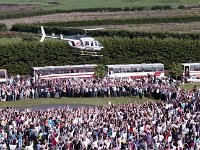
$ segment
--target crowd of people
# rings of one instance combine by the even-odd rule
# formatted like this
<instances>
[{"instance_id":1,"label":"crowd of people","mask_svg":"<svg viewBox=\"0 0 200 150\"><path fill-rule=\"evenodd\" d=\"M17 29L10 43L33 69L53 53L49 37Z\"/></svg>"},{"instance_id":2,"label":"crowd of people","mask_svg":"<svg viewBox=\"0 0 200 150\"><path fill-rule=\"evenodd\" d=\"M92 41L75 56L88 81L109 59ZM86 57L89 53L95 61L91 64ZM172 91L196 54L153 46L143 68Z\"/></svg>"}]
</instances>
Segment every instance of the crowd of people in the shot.
<instances>
[{"instance_id":1,"label":"crowd of people","mask_svg":"<svg viewBox=\"0 0 200 150\"><path fill-rule=\"evenodd\" d=\"M22 78L19 76L15 79L11 78L9 83L1 85L0 89L1 93L0 97L1 101L18 100L32 98L32 99L53 97L57 98L64 97L108 97L133 96L154 98L161 101L151 101L143 103L128 103L121 105L114 105L110 103L106 106L96 106L73 108L67 107L53 108L45 110L37 110L27 109L23 110L12 108L0 108L0 149L21 150L23 146L27 150L55 150L85 150L89 149L94 150L105 150L109 149L118 150L185 150L200 150L200 104L199 102L200 90L195 86L189 91L179 87L173 80L167 79L160 79L153 77L147 77L140 79L110 79L106 78L100 79L70 79L48 80L39 80L33 83L30 78Z\"/></svg>"},{"instance_id":2,"label":"crowd of people","mask_svg":"<svg viewBox=\"0 0 200 150\"><path fill-rule=\"evenodd\" d=\"M180 91L176 86L176 84L169 79L158 79L155 77L147 77L140 79L111 79L107 78L99 79L94 78L76 79L64 79L42 80L38 80L35 82L32 81L30 77L22 78L20 76L16 78L11 78L8 83L0 85L0 101L13 101L30 98L34 99L41 98L50 98L73 97L109 97L132 96L138 96L141 98L146 97L164 100L164 101L174 99Z\"/></svg>"},{"instance_id":3,"label":"crowd of people","mask_svg":"<svg viewBox=\"0 0 200 150\"><path fill-rule=\"evenodd\" d=\"M177 98L167 102L160 101L148 102L142 104L136 103L129 103L121 105L115 105L111 104L107 106L71 108L69 107L57 108L53 108L45 110L35 110L28 109L22 110L11 108L6 108L0 109L0 149L3 150L8 147L12 150L21 150L22 146L27 150L54 150L52 149L61 150L106 150L110 149L117 150L182 150L200 150L200 105L198 101L194 96L190 98L186 96L178 96Z\"/></svg>"}]
</instances>

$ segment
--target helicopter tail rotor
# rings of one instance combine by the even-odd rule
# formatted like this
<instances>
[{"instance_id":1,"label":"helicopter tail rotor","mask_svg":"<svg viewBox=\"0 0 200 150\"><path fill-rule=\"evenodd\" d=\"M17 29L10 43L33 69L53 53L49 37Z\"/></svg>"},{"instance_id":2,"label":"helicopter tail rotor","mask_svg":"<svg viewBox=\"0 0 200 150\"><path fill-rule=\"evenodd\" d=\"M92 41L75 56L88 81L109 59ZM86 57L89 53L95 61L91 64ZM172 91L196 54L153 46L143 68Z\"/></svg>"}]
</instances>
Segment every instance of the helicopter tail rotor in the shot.
<instances>
[{"instance_id":1,"label":"helicopter tail rotor","mask_svg":"<svg viewBox=\"0 0 200 150\"><path fill-rule=\"evenodd\" d=\"M64 35L60 34L60 39L63 40L63 36Z\"/></svg>"},{"instance_id":2,"label":"helicopter tail rotor","mask_svg":"<svg viewBox=\"0 0 200 150\"><path fill-rule=\"evenodd\" d=\"M43 26L41 26L41 32L42 36L40 42L43 42L46 36L46 34L44 30Z\"/></svg>"}]
</instances>

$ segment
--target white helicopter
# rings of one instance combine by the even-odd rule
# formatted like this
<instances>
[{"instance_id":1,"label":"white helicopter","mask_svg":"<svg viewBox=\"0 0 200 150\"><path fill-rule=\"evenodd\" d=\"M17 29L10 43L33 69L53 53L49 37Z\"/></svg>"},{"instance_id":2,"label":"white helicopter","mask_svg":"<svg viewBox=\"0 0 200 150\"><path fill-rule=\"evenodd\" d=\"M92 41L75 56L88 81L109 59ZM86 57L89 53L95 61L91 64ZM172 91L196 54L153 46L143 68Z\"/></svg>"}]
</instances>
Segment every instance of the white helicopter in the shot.
<instances>
[{"instance_id":1,"label":"white helicopter","mask_svg":"<svg viewBox=\"0 0 200 150\"><path fill-rule=\"evenodd\" d=\"M96 54L103 48L104 48L100 43L93 38L89 36L85 35L76 35L70 36L65 38L61 33L60 36L56 36L53 32L51 36L47 35L46 34L43 26L41 26L41 37L42 35L40 42L43 42L45 39L46 38L58 39L63 40L68 42L71 47L76 48L80 50L81 55L100 56L104 56ZM82 29L86 31L95 30L100 30L104 28L96 28L94 29Z\"/></svg>"}]
</instances>

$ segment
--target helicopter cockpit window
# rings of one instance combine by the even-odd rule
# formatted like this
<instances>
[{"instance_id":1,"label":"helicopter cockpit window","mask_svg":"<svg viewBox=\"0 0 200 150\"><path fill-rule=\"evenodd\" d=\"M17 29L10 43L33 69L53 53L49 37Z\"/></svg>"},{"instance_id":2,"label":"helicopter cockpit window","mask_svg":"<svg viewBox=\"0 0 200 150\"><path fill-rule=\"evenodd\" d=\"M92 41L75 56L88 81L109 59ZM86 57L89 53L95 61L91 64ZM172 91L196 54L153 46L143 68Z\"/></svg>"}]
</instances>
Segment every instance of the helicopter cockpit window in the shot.
<instances>
[{"instance_id":1,"label":"helicopter cockpit window","mask_svg":"<svg viewBox=\"0 0 200 150\"><path fill-rule=\"evenodd\" d=\"M89 46L89 41L85 41L85 46Z\"/></svg>"},{"instance_id":2,"label":"helicopter cockpit window","mask_svg":"<svg viewBox=\"0 0 200 150\"><path fill-rule=\"evenodd\" d=\"M83 46L83 42L84 41L80 40L82 46Z\"/></svg>"},{"instance_id":3,"label":"helicopter cockpit window","mask_svg":"<svg viewBox=\"0 0 200 150\"><path fill-rule=\"evenodd\" d=\"M75 45L74 41L71 41L73 47L74 45L75 47Z\"/></svg>"},{"instance_id":4,"label":"helicopter cockpit window","mask_svg":"<svg viewBox=\"0 0 200 150\"><path fill-rule=\"evenodd\" d=\"M90 44L91 42L91 46L93 46L93 42L91 40Z\"/></svg>"},{"instance_id":5,"label":"helicopter cockpit window","mask_svg":"<svg viewBox=\"0 0 200 150\"><path fill-rule=\"evenodd\" d=\"M97 41L94 42L96 47L97 45L98 47L98 42Z\"/></svg>"}]
</instances>

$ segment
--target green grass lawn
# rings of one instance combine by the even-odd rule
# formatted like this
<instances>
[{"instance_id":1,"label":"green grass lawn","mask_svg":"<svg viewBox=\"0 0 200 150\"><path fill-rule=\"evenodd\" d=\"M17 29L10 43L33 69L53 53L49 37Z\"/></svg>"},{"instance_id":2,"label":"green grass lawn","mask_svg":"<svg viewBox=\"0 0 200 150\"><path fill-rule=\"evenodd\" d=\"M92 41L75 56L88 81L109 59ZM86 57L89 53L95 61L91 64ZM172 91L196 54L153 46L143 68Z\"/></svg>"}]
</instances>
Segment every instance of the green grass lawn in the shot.
<instances>
[{"instance_id":1,"label":"green grass lawn","mask_svg":"<svg viewBox=\"0 0 200 150\"><path fill-rule=\"evenodd\" d=\"M200 0L0 0L0 3L5 4L38 4L42 5L43 9L72 9L87 8L114 7L124 7L129 6L127 7L138 6L144 6L163 5L171 5L175 6L182 5L198 5L199 1ZM49 2L57 2L60 4L53 5L49 4Z\"/></svg>"},{"instance_id":2,"label":"green grass lawn","mask_svg":"<svg viewBox=\"0 0 200 150\"><path fill-rule=\"evenodd\" d=\"M181 87L187 90L191 90L194 86L195 85L198 87L196 88L200 88L200 83L186 83L183 85L181 85Z\"/></svg>"},{"instance_id":3,"label":"green grass lawn","mask_svg":"<svg viewBox=\"0 0 200 150\"><path fill-rule=\"evenodd\" d=\"M114 104L121 104L129 102L135 103L134 102L140 103L138 102L145 102L149 100L150 99L145 98L141 99L132 97L118 97L116 98L64 98L58 99L52 98L44 99L28 99L24 100L12 101L0 102L0 107L14 107L18 108L23 107L29 107L33 106L44 105L65 104L77 104L96 105L100 105L104 106L109 104L108 103L109 101Z\"/></svg>"},{"instance_id":4,"label":"green grass lawn","mask_svg":"<svg viewBox=\"0 0 200 150\"><path fill-rule=\"evenodd\" d=\"M18 38L0 38L0 45L4 45L12 43L17 43L22 42L22 39L17 37Z\"/></svg>"}]
</instances>

